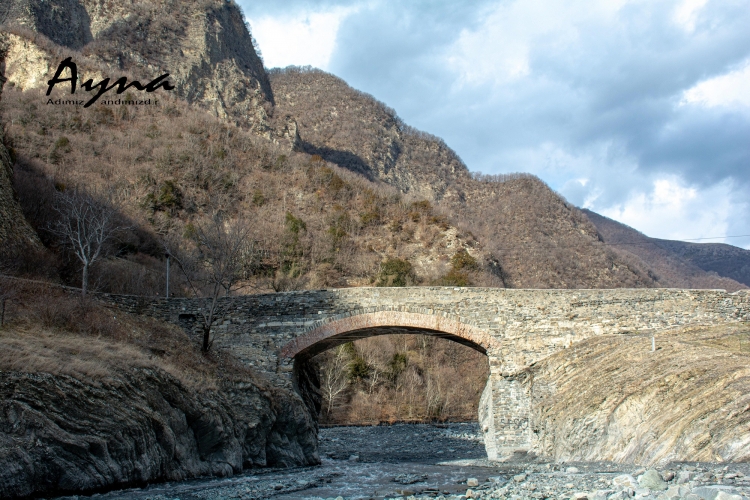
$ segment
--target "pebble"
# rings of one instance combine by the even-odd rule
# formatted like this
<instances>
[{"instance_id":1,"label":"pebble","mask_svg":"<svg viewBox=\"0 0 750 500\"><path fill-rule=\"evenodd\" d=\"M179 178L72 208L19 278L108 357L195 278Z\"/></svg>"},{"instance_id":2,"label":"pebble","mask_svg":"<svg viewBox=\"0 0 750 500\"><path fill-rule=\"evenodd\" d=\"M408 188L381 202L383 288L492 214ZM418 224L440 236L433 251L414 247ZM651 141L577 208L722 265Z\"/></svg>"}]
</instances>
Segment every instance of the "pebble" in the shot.
<instances>
[{"instance_id":1,"label":"pebble","mask_svg":"<svg viewBox=\"0 0 750 500\"><path fill-rule=\"evenodd\" d=\"M663 491L667 489L667 484L662 478L658 471L654 469L650 469L638 478L638 484L642 487L654 491Z\"/></svg>"},{"instance_id":2,"label":"pebble","mask_svg":"<svg viewBox=\"0 0 750 500\"><path fill-rule=\"evenodd\" d=\"M471 487L475 487L479 485L478 479L476 478L468 478L466 482L467 486Z\"/></svg>"}]
</instances>

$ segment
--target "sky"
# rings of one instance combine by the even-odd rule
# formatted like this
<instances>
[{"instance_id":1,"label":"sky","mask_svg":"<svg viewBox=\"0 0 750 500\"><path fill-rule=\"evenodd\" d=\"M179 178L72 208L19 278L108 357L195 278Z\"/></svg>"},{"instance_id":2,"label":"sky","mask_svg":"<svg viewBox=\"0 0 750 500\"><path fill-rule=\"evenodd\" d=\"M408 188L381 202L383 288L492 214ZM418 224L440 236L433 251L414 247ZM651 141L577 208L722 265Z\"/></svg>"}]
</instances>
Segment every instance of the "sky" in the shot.
<instances>
[{"instance_id":1,"label":"sky","mask_svg":"<svg viewBox=\"0 0 750 500\"><path fill-rule=\"evenodd\" d=\"M573 204L618 220L652 237L728 243L750 249L750 119L750 0L430 0L338 0L238 0L260 47L266 68L311 65L336 75L396 110L405 123L440 137L459 154L470 170L484 173L533 172Z\"/></svg>"}]
</instances>

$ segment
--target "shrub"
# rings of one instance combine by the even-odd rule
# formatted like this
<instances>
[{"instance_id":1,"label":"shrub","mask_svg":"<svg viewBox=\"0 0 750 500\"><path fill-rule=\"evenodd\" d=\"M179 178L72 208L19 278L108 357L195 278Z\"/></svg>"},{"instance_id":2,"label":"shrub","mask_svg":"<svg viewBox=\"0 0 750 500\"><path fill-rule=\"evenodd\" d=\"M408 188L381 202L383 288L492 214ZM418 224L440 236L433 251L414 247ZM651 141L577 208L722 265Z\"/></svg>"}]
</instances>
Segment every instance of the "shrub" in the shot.
<instances>
[{"instance_id":1,"label":"shrub","mask_svg":"<svg viewBox=\"0 0 750 500\"><path fill-rule=\"evenodd\" d=\"M370 373L371 368L363 357L358 355L353 358L349 365L348 376L349 381L353 383L364 379L368 377Z\"/></svg>"},{"instance_id":2,"label":"shrub","mask_svg":"<svg viewBox=\"0 0 750 500\"><path fill-rule=\"evenodd\" d=\"M469 286L472 284L468 275L468 274L459 271L452 269L435 283L435 284L439 286L453 286L462 287Z\"/></svg>"},{"instance_id":3,"label":"shrub","mask_svg":"<svg viewBox=\"0 0 750 500\"><path fill-rule=\"evenodd\" d=\"M262 192L260 190L256 189L253 193L252 199L252 203L257 206L259 207L264 205L266 201L266 199Z\"/></svg>"},{"instance_id":4,"label":"shrub","mask_svg":"<svg viewBox=\"0 0 750 500\"><path fill-rule=\"evenodd\" d=\"M368 226L377 224L380 220L381 216L380 212L376 209L374 209L360 214L360 219L363 226Z\"/></svg>"},{"instance_id":5,"label":"shrub","mask_svg":"<svg viewBox=\"0 0 750 500\"><path fill-rule=\"evenodd\" d=\"M462 248L454 254L451 260L452 267L454 271L467 270L473 271L479 268L477 260L472 256L464 249Z\"/></svg>"},{"instance_id":6,"label":"shrub","mask_svg":"<svg viewBox=\"0 0 750 500\"><path fill-rule=\"evenodd\" d=\"M376 286L381 287L402 287L413 283L412 266L408 261L396 258L390 258L382 263Z\"/></svg>"}]
</instances>

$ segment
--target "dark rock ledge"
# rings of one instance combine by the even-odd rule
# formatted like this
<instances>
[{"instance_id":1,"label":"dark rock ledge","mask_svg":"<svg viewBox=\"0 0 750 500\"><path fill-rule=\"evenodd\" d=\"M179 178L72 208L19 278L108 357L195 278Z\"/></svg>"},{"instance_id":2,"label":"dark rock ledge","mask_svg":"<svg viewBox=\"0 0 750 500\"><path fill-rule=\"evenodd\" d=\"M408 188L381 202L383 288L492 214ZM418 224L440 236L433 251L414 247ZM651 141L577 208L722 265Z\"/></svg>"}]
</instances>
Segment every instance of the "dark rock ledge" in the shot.
<instances>
[{"instance_id":1,"label":"dark rock ledge","mask_svg":"<svg viewBox=\"0 0 750 500\"><path fill-rule=\"evenodd\" d=\"M317 427L298 395L281 389L263 389L250 382L220 382L220 387L205 390L190 388L162 370L138 368L101 380L81 380L69 376L38 373L0 372L0 498L13 498L68 493L90 493L152 482L177 480L206 475L228 476L250 467L319 464L317 449Z\"/></svg>"}]
</instances>

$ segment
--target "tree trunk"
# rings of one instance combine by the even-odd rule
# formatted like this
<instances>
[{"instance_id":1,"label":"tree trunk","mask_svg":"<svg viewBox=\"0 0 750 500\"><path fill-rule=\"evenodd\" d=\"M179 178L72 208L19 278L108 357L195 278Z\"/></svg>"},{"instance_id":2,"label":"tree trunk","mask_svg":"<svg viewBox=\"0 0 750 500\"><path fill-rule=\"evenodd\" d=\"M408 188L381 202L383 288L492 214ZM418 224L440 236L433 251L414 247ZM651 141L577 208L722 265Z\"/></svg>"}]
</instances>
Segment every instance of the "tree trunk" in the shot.
<instances>
[{"instance_id":1,"label":"tree trunk","mask_svg":"<svg viewBox=\"0 0 750 500\"><path fill-rule=\"evenodd\" d=\"M210 347L210 325L208 326L204 325L203 328L203 335L202 352L206 353L209 351Z\"/></svg>"},{"instance_id":2,"label":"tree trunk","mask_svg":"<svg viewBox=\"0 0 750 500\"><path fill-rule=\"evenodd\" d=\"M82 295L85 296L87 292L88 285L88 281L89 267L88 263L84 262L84 265L82 275Z\"/></svg>"}]
</instances>

